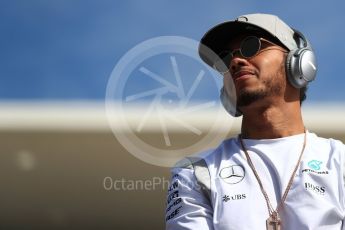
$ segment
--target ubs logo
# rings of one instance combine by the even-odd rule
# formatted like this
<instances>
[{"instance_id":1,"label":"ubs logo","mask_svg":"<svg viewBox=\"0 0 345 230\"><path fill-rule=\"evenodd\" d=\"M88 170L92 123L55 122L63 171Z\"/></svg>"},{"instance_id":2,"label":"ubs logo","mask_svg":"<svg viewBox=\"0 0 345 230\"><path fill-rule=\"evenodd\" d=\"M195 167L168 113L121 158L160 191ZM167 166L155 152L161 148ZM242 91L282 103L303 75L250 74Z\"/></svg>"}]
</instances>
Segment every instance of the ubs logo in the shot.
<instances>
[{"instance_id":1,"label":"ubs logo","mask_svg":"<svg viewBox=\"0 0 345 230\"><path fill-rule=\"evenodd\" d=\"M232 166L221 169L219 176L223 181L229 184L236 184L242 181L245 176L245 171L242 165L233 165Z\"/></svg>"}]
</instances>

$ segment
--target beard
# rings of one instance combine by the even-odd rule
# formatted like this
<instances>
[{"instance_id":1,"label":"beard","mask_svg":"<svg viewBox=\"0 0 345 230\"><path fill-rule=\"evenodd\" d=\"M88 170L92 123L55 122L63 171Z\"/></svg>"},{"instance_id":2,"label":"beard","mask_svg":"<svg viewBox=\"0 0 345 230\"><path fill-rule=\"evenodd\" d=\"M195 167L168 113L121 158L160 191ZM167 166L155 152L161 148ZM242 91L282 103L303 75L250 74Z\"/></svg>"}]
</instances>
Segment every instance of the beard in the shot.
<instances>
[{"instance_id":1,"label":"beard","mask_svg":"<svg viewBox=\"0 0 345 230\"><path fill-rule=\"evenodd\" d=\"M263 81L262 83L264 87L254 90L242 90L239 94L237 98L237 107L247 106L259 100L261 100L267 97L273 96L277 96L282 94L284 86L285 86L284 80L285 76L285 66L282 64L275 74L271 75L273 76L268 77L268 80Z\"/></svg>"}]
</instances>

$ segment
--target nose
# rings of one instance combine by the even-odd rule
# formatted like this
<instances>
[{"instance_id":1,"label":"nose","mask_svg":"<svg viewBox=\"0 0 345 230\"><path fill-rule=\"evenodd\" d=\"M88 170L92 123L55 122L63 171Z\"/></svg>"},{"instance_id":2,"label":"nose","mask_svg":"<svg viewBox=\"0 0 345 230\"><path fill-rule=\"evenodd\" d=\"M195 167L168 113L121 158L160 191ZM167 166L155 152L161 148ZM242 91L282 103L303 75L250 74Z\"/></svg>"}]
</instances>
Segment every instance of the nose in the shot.
<instances>
[{"instance_id":1,"label":"nose","mask_svg":"<svg viewBox=\"0 0 345 230\"><path fill-rule=\"evenodd\" d=\"M244 58L239 55L237 55L233 57L230 63L229 69L232 74L236 72L238 69L244 66L248 65L248 63L247 59Z\"/></svg>"}]
</instances>

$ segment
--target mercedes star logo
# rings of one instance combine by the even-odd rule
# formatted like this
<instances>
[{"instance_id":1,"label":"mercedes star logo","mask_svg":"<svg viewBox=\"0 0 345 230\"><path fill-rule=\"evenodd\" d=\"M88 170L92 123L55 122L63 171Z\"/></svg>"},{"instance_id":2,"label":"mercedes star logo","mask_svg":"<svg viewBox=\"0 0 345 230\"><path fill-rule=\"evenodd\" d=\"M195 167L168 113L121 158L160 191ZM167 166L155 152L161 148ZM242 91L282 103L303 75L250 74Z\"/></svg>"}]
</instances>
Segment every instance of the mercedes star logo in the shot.
<instances>
[{"instance_id":1,"label":"mercedes star logo","mask_svg":"<svg viewBox=\"0 0 345 230\"><path fill-rule=\"evenodd\" d=\"M245 176L245 171L242 165L232 165L232 166L223 168L220 172L219 175L222 180L223 178L223 181L229 184L236 184L242 181Z\"/></svg>"}]
</instances>

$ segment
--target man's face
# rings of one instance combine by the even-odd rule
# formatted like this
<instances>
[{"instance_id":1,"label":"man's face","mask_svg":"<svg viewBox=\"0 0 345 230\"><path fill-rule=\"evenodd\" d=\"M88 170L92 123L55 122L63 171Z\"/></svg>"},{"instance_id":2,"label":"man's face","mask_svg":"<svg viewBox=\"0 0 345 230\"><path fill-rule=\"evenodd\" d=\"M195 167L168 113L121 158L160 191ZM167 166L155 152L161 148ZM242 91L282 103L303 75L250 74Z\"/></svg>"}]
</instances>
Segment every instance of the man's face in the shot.
<instances>
[{"instance_id":1,"label":"man's face","mask_svg":"<svg viewBox=\"0 0 345 230\"><path fill-rule=\"evenodd\" d=\"M250 58L244 58L236 52L234 56L227 65L229 66L229 73L224 75L224 85L226 90L228 90L228 94L231 95L229 92L231 83L232 80L236 89L237 103L238 107L248 106L255 102L261 101L263 102L265 98L275 99L284 98L286 83L285 68L286 50L283 48L265 41L266 40L261 40L261 49L257 54ZM239 49L243 39L250 35L246 34L238 37L234 40L230 42L229 49L234 50Z\"/></svg>"}]
</instances>

